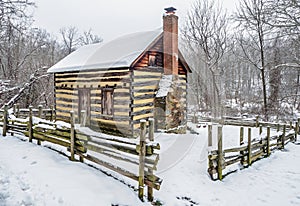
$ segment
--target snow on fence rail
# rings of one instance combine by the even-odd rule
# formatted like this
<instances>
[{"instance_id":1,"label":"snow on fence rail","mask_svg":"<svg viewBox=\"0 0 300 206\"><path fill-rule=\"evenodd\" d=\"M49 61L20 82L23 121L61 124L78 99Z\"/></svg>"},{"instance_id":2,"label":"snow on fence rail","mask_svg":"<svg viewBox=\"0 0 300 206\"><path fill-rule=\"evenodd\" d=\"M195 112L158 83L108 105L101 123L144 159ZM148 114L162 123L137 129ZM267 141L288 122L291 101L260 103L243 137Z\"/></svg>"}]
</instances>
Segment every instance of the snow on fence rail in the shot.
<instances>
[{"instance_id":1,"label":"snow on fence rail","mask_svg":"<svg viewBox=\"0 0 300 206\"><path fill-rule=\"evenodd\" d=\"M195 115L193 116L189 115L189 116L188 120L194 123L203 122L211 122L218 123L224 125L240 126L249 127L259 127L259 125L262 125L264 127L270 126L272 128L276 128L280 127L281 123L276 123L260 121L259 119L259 115L254 118L245 118L239 117L223 116L222 119L216 119L209 117L203 117L197 118L199 117ZM289 126L293 124L290 121Z\"/></svg>"},{"instance_id":2,"label":"snow on fence rail","mask_svg":"<svg viewBox=\"0 0 300 206\"><path fill-rule=\"evenodd\" d=\"M29 143L36 139L39 146L44 141L50 142L67 148L70 153L70 160L75 161L75 155L79 156L81 163L85 159L100 165L129 178L138 181L138 196L142 201L144 197L144 187L147 186L147 197L149 201L153 201L153 189L159 190L162 180L154 174L159 160L159 156L156 151L160 149L160 145L154 142L153 136L154 130L154 120L149 118L149 131L146 136L146 120L141 120L141 130L139 140L119 137L104 134L95 132L85 127L78 127L75 124L74 112L70 111L70 123L60 122L55 122L40 118L41 117L53 119L53 115L45 115L49 112L54 113L52 108L48 110L42 110L40 106L38 110L31 108L30 106L28 110L15 107L13 114L18 114L17 117L14 115L9 115L7 106L5 106L3 111L0 112L2 114L1 125L3 128L3 137L8 133L15 134L13 133L23 134L29 138ZM28 114L27 118L24 114Z\"/></svg>"},{"instance_id":3,"label":"snow on fence rail","mask_svg":"<svg viewBox=\"0 0 300 206\"><path fill-rule=\"evenodd\" d=\"M218 126L218 149L209 152L208 157L208 172L211 177L211 179L215 180L217 179L222 180L223 176L223 172L226 167L233 164L238 163L245 167L250 166L253 162L265 157L268 157L271 153L271 151L278 149L283 149L287 143L297 141L297 135L299 132L299 124L300 120L299 118L295 125L289 124L290 125L285 124L281 125L282 127L282 132L280 129L279 124L274 124L260 123L255 125L260 125L259 133L262 134L262 125L267 126L267 132L266 136L258 140L251 138L251 128L248 128L247 141L244 141L244 127L240 127L240 146L238 147L223 149L222 130L222 126ZM276 126L277 130L277 134L273 136L270 136L270 128ZM207 128L209 129L208 134L211 135L211 131L212 127L211 126ZM208 139L212 139L209 136Z\"/></svg>"}]
</instances>

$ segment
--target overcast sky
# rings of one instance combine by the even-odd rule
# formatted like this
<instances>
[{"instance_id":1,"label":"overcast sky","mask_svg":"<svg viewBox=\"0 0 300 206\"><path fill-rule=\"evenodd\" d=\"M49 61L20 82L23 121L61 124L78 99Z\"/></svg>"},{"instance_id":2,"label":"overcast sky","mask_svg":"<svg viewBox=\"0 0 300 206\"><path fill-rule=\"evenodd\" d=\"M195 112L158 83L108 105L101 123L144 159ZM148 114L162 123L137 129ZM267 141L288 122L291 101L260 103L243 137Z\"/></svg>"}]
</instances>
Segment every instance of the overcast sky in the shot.
<instances>
[{"instance_id":1,"label":"overcast sky","mask_svg":"<svg viewBox=\"0 0 300 206\"><path fill-rule=\"evenodd\" d=\"M187 12L195 0L104 0L36 0L37 7L35 10L34 17L35 21L34 26L43 28L54 35L58 36L59 29L63 27L76 26L80 31L92 29L93 33L101 36L104 40L106 42L125 34L141 31L153 30L162 27L162 16L164 12L164 8L172 6L178 9L176 13L179 17L180 25L184 24ZM235 3L238 0L223 0L223 6L232 11L235 7Z\"/></svg>"}]
</instances>

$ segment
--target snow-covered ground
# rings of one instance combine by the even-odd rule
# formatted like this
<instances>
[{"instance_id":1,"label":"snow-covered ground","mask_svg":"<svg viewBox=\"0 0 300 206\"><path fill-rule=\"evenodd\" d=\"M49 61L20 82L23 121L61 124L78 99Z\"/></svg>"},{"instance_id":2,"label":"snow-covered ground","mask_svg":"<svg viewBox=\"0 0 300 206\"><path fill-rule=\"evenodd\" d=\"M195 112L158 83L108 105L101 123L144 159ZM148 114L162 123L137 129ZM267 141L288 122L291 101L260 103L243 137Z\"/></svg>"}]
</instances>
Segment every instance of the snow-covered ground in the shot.
<instances>
[{"instance_id":1,"label":"snow-covered ground","mask_svg":"<svg viewBox=\"0 0 300 206\"><path fill-rule=\"evenodd\" d=\"M224 206L255 205L300 205L300 164L296 163L300 161L300 146L289 143L284 151L276 151L268 158L256 162L250 167L229 175L222 181L212 181L207 173L207 128L196 128L199 135L195 134L178 135L170 134L156 134L156 140L161 143L160 160L156 174L163 179L161 190L154 193L156 200L168 206L203 205L220 205ZM151 204L146 202L142 203L137 197L137 193L126 185L85 164L70 161L64 156L47 148L25 142L18 137L0 137L0 206L39 205L53 206L58 205L105 205L130 205L134 206ZM223 128L224 134L224 148L239 145L239 131L237 127L226 126ZM253 137L257 136L258 130L254 129Z\"/></svg>"},{"instance_id":2,"label":"snow-covered ground","mask_svg":"<svg viewBox=\"0 0 300 206\"><path fill-rule=\"evenodd\" d=\"M194 140L188 152L183 153L182 160L170 169L159 174L164 180L162 190L154 194L167 205L177 206L186 205L203 205L238 206L242 205L245 206L276 205L280 206L285 205L300 205L300 164L296 163L300 161L300 145L296 145L289 143L284 151L276 151L269 157L256 162L250 167L236 172L227 176L221 181L212 181L207 173L207 127L198 129L199 135L193 135ZM224 126L224 149L226 146L237 146L239 143L239 128L231 126ZM258 137L258 129L253 127L253 138ZM184 140L184 135L183 135L177 138ZM191 137L191 135L186 135L186 137Z\"/></svg>"}]
</instances>

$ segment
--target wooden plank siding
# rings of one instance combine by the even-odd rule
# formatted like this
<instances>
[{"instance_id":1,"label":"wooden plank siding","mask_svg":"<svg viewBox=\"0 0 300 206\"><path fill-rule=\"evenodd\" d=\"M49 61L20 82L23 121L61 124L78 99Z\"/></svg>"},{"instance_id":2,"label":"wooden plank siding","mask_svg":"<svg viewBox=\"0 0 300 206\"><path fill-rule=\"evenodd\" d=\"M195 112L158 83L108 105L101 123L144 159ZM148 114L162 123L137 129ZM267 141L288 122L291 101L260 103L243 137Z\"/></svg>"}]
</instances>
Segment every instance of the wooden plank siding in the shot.
<instances>
[{"instance_id":1,"label":"wooden plank siding","mask_svg":"<svg viewBox=\"0 0 300 206\"><path fill-rule=\"evenodd\" d=\"M130 99L130 75L131 71L127 68L120 69L98 70L78 72L59 73L55 74L55 98L56 114L57 120L69 121L69 114L71 110L74 110L77 122L78 120L78 90L84 88L88 88L90 91L91 122L91 127L95 129L102 130L106 132L110 131L127 133L131 132L129 128L130 124L130 117L129 119L130 109L129 105ZM101 96L102 88L106 87L114 87L114 93L113 101L114 107L114 116L106 116L101 114Z\"/></svg>"}]
</instances>

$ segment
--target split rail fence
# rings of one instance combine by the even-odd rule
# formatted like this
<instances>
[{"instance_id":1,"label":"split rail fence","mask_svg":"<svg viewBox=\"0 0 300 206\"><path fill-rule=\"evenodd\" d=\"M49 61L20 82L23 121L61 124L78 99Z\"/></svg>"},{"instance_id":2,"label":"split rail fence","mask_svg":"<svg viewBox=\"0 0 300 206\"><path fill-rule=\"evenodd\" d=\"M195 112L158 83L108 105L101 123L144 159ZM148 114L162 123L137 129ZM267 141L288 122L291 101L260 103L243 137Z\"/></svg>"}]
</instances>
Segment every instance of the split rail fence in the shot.
<instances>
[{"instance_id":1,"label":"split rail fence","mask_svg":"<svg viewBox=\"0 0 300 206\"><path fill-rule=\"evenodd\" d=\"M223 173L225 168L230 165L237 163L239 163L243 166L246 167L250 166L253 162L258 160L262 158L270 156L272 151L278 149L284 149L287 143L297 141L297 134L299 134L299 127L300 119L293 125L292 123L288 124L283 124L260 122L256 121L251 123L249 121L246 125L242 123L237 124L237 120L235 125L241 126L240 129L240 146L232 148L223 149L222 130L222 126L218 126L217 134L218 138L218 149L213 151L209 152L208 157L208 172L210 176L213 180L217 179L222 180L224 175ZM247 140L244 142L244 135L245 131L243 126L259 126L259 131L260 135L262 134L263 126L267 127L267 135L259 140L252 139L251 134L251 128L248 128L247 136ZM212 127L210 124L208 127L208 142L211 142L212 137ZM277 134L272 136L270 134L271 127L277 129Z\"/></svg>"},{"instance_id":2,"label":"split rail fence","mask_svg":"<svg viewBox=\"0 0 300 206\"><path fill-rule=\"evenodd\" d=\"M3 136L10 132L12 136L15 133L27 136L30 142L36 140L39 146L44 140L67 148L70 153L70 161L78 161L74 158L79 155L79 161L84 162L85 159L100 165L122 175L134 180L138 182L138 196L143 202L144 196L144 188L147 187L147 199L153 202L153 189L159 190L163 180L154 174L159 160L159 156L156 151L160 149L160 145L154 141L154 120L150 118L148 123L149 127L148 132L146 127L147 123L144 119L140 123L141 128L139 140L105 135L98 133L81 131L81 128L76 128L75 121L74 112L70 111L70 124L66 123L53 121L55 118L53 108L47 109L43 109L40 105L38 110L31 107L28 109L20 109L15 105L12 114L9 114L7 106L0 110L0 125L3 129ZM128 170L127 168L136 167L138 174ZM99 155L106 158L99 158Z\"/></svg>"}]
</instances>

